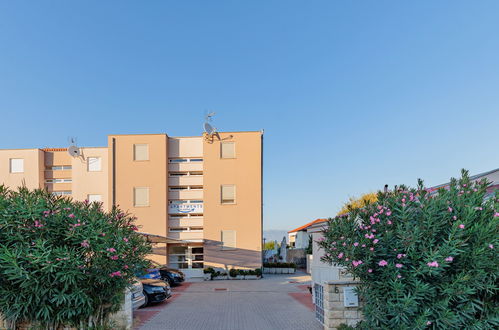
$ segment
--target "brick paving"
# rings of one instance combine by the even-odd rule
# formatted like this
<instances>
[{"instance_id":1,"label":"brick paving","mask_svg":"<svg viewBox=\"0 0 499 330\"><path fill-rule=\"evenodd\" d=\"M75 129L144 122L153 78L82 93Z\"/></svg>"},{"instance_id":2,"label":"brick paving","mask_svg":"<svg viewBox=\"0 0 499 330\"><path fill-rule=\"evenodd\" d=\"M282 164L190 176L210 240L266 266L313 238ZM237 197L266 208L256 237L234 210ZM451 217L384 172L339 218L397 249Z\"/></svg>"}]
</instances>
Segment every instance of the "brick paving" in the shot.
<instances>
[{"instance_id":1,"label":"brick paving","mask_svg":"<svg viewBox=\"0 0 499 330\"><path fill-rule=\"evenodd\" d=\"M265 278L260 280L229 280L192 283L186 288L173 288L174 294L174 299L162 304L145 308L139 311L148 318L136 319L136 329L145 330L167 329L184 330L210 329L217 330L254 330L305 329L316 330L323 328L315 319L310 294L307 288L310 277L303 273L284 275L277 275L265 274Z\"/></svg>"}]
</instances>

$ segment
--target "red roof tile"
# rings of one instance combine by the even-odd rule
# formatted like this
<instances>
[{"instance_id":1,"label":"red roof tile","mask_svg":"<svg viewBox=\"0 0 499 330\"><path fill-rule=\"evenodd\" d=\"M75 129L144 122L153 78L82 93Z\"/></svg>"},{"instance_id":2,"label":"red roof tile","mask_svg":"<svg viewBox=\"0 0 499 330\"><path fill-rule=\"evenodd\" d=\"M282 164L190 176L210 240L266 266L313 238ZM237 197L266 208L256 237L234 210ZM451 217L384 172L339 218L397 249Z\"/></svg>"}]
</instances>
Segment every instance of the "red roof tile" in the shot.
<instances>
[{"instance_id":1,"label":"red roof tile","mask_svg":"<svg viewBox=\"0 0 499 330\"><path fill-rule=\"evenodd\" d=\"M328 220L326 219L317 219L304 225L293 230L287 232L290 233L296 232L300 231L305 230L309 227L317 223L324 222Z\"/></svg>"}]
</instances>

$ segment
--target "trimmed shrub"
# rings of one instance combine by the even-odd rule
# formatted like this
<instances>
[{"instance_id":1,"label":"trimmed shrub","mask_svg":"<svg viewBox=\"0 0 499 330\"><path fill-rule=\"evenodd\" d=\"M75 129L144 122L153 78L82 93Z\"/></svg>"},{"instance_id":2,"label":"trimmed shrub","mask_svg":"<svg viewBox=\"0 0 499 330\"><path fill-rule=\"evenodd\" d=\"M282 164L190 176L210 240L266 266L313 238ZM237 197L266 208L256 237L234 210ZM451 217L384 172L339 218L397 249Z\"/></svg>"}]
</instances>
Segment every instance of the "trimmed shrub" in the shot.
<instances>
[{"instance_id":1,"label":"trimmed shrub","mask_svg":"<svg viewBox=\"0 0 499 330\"><path fill-rule=\"evenodd\" d=\"M239 274L240 274L241 271L240 271L236 269L233 268L229 270L229 276L231 277L235 277Z\"/></svg>"},{"instance_id":2,"label":"trimmed shrub","mask_svg":"<svg viewBox=\"0 0 499 330\"><path fill-rule=\"evenodd\" d=\"M8 190L5 186L0 187L0 312L14 329L18 323L29 323L35 326L57 328L61 326L104 326L108 316L119 309L123 298L124 290L134 281L134 274L148 267L150 263L145 258L151 249L145 238L136 232L135 219L117 209L107 212L101 211L101 203L92 203L76 202L69 198L55 196L43 190L30 191L26 188L21 188L17 191Z\"/></svg>"},{"instance_id":3,"label":"trimmed shrub","mask_svg":"<svg viewBox=\"0 0 499 330\"><path fill-rule=\"evenodd\" d=\"M328 228L324 233L324 239L318 243L326 252L323 261L343 266L355 277L360 280L359 293L365 300L363 310L365 318L365 328L422 329L426 327L444 329L490 329L499 327L498 289L499 259L497 255L497 247L499 243L499 193L484 201L488 184L484 181L472 182L465 170L459 180L452 179L448 189L440 189L436 195L425 190L421 181L416 189L401 188L393 192L378 193L378 202L370 204L359 210L352 210L349 214L330 219Z\"/></svg>"}]
</instances>

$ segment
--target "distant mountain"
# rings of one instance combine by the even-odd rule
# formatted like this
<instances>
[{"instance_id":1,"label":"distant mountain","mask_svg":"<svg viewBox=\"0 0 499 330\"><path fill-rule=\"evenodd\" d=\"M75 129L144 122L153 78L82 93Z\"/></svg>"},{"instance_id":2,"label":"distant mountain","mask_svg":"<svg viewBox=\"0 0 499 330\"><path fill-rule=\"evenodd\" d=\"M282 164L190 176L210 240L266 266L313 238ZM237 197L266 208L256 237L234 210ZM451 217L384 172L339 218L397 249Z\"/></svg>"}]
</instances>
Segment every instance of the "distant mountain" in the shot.
<instances>
[{"instance_id":1,"label":"distant mountain","mask_svg":"<svg viewBox=\"0 0 499 330\"><path fill-rule=\"evenodd\" d=\"M279 244L282 240L285 236L287 241L287 231L285 230L264 230L263 233L263 238L264 236L266 242L278 240L277 241Z\"/></svg>"}]
</instances>

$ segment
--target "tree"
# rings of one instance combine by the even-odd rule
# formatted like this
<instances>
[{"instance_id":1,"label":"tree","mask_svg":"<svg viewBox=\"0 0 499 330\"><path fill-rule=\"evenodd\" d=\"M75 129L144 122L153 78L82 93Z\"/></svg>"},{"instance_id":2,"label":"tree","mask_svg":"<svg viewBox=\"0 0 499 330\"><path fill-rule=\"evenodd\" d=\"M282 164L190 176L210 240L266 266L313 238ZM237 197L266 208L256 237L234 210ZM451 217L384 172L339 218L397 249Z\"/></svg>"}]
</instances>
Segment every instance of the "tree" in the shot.
<instances>
[{"instance_id":1,"label":"tree","mask_svg":"<svg viewBox=\"0 0 499 330\"><path fill-rule=\"evenodd\" d=\"M421 329L425 328L448 329L490 329L499 327L498 288L499 260L496 249L499 243L499 193L484 202L488 182L471 182L467 172L463 171L460 180L452 179L449 190L442 189L434 196L424 189L421 180L417 189L402 188L393 192L379 193L377 202L330 220L328 228L320 245L325 251L324 261L344 267L360 281L358 291L365 301L363 311L367 328Z\"/></svg>"},{"instance_id":2,"label":"tree","mask_svg":"<svg viewBox=\"0 0 499 330\"><path fill-rule=\"evenodd\" d=\"M357 209L362 208L377 201L377 193L367 193L358 198L350 198L348 202L344 205L337 215L342 215L350 212Z\"/></svg>"},{"instance_id":3,"label":"tree","mask_svg":"<svg viewBox=\"0 0 499 330\"><path fill-rule=\"evenodd\" d=\"M265 243L264 250L274 250L276 247L276 242L274 241L270 241Z\"/></svg>"},{"instance_id":4,"label":"tree","mask_svg":"<svg viewBox=\"0 0 499 330\"><path fill-rule=\"evenodd\" d=\"M135 218L115 208L110 212L102 211L100 203L76 202L69 198L54 196L46 191L21 188L17 191L8 190L5 186L0 187L0 313L15 327L15 323L29 323L33 325L56 330L60 326L83 326L87 327L105 325L108 316L119 309L124 291L134 279L134 275L149 265L145 257L150 251L150 246L142 235L136 233Z\"/></svg>"}]
</instances>

